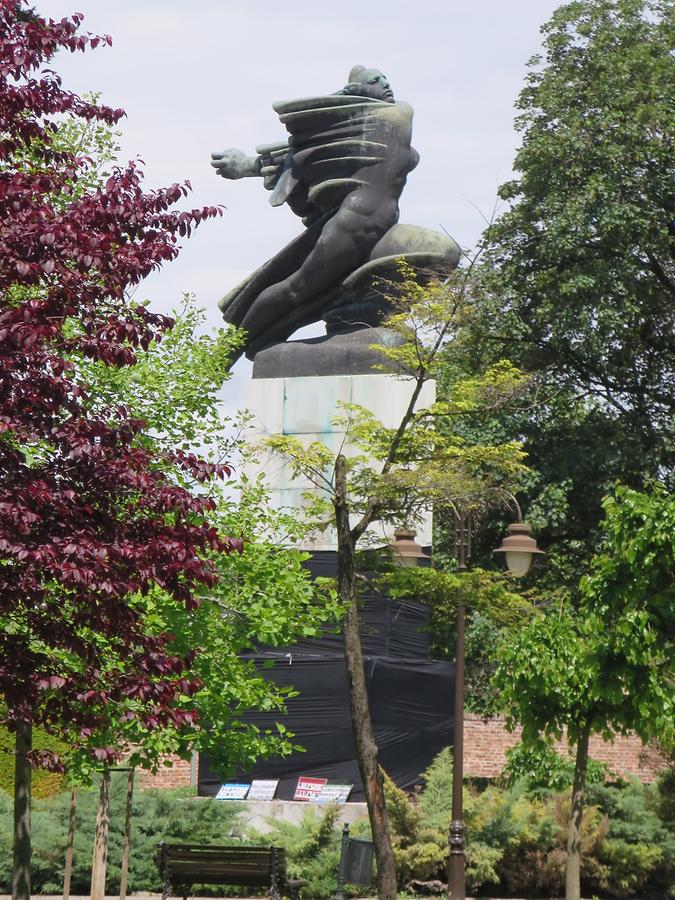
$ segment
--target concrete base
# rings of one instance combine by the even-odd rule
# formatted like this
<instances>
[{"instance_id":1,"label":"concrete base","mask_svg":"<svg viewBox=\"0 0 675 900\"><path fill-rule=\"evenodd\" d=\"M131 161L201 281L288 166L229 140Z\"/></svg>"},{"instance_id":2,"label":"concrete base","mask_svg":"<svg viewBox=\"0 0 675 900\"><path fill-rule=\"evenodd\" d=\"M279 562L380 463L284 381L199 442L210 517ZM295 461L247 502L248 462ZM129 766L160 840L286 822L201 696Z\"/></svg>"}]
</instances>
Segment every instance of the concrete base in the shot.
<instances>
[{"instance_id":1,"label":"concrete base","mask_svg":"<svg viewBox=\"0 0 675 900\"><path fill-rule=\"evenodd\" d=\"M262 833L267 833L272 830L272 821L282 821L297 825L301 822L308 809L313 809L317 817L325 813L326 806L322 804L294 801L274 800L270 801L235 801L243 808L239 814L239 821L247 828L253 828ZM367 807L365 802L344 803L338 806L339 811L338 822L340 826L346 823L351 824L355 822L368 819Z\"/></svg>"},{"instance_id":2,"label":"concrete base","mask_svg":"<svg viewBox=\"0 0 675 900\"><path fill-rule=\"evenodd\" d=\"M276 378L258 378L248 381L244 403L254 416L251 443L259 443L264 436L284 434L296 437L306 446L318 441L327 446L336 457L342 451L348 456L359 452L348 442L345 429L334 425L334 419L345 413L340 404L354 404L369 409L388 429L397 427L407 408L414 385L411 380L388 374L365 374ZM264 451L258 463L247 468L245 473L252 478L264 473L274 507L300 511L306 506L305 493L321 493L321 488L307 477L293 478L287 460ZM334 530L313 534L306 548L310 550L335 550L337 546ZM368 536L374 545L384 545L393 539L393 528L378 523L369 530ZM431 515L417 526L417 541L423 546L431 545ZM424 386L416 408L425 408L435 401L435 383L429 382ZM333 480L330 466L323 474L326 479Z\"/></svg>"}]
</instances>

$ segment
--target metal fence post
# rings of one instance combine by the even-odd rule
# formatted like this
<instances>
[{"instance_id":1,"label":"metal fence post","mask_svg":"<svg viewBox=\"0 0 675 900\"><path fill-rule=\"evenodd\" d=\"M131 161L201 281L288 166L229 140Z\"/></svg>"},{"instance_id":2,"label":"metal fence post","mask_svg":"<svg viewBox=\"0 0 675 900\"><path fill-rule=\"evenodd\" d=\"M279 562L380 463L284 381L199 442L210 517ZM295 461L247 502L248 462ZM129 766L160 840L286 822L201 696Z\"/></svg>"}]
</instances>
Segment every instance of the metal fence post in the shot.
<instances>
[{"instance_id":1,"label":"metal fence post","mask_svg":"<svg viewBox=\"0 0 675 900\"><path fill-rule=\"evenodd\" d=\"M342 834L341 851L338 873L337 888L335 896L335 900L344 900L345 872L346 867L349 842L349 825L345 823Z\"/></svg>"}]
</instances>

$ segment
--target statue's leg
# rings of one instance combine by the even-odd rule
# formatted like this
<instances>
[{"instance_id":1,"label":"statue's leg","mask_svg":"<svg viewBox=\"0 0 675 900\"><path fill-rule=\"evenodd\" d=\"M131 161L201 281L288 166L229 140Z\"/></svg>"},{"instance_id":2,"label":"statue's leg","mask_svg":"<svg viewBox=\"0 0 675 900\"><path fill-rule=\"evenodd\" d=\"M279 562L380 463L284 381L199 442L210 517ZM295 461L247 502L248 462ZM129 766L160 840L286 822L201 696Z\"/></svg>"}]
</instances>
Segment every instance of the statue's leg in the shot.
<instances>
[{"instance_id":1,"label":"statue's leg","mask_svg":"<svg viewBox=\"0 0 675 900\"><path fill-rule=\"evenodd\" d=\"M303 261L312 250L320 235L325 222L321 221L311 226L293 240L242 283L221 300L219 304L226 322L240 326L248 310L257 297L268 287L286 279L301 266Z\"/></svg>"},{"instance_id":2,"label":"statue's leg","mask_svg":"<svg viewBox=\"0 0 675 900\"><path fill-rule=\"evenodd\" d=\"M383 222L373 221L376 217L365 219L350 209L342 208L326 224L318 241L296 272L261 292L252 304L240 325L254 335L266 330L278 319L283 319L289 307L298 307L332 286L344 276L355 269L368 255L375 244L391 225L390 221Z\"/></svg>"}]
</instances>

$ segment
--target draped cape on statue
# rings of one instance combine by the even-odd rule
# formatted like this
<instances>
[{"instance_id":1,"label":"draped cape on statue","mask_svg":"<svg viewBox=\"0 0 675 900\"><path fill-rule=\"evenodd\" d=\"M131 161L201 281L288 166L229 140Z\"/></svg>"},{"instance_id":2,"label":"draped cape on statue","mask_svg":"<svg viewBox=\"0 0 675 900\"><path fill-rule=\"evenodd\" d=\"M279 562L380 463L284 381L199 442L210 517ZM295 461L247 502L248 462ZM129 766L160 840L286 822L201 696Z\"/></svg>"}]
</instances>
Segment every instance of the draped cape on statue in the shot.
<instances>
[{"instance_id":1,"label":"draped cape on statue","mask_svg":"<svg viewBox=\"0 0 675 900\"><path fill-rule=\"evenodd\" d=\"M260 157L265 187L273 192L269 202L275 207L287 203L303 220L307 229L224 297L219 304L226 320L235 325L240 323L254 299L265 288L282 280L294 272L314 247L325 223L339 208L346 196L365 182L357 176L365 168L387 160L388 143L372 139L382 128L381 116L392 105L382 101L347 95L330 95L273 104L274 108L290 134L289 142L256 147Z\"/></svg>"}]
</instances>

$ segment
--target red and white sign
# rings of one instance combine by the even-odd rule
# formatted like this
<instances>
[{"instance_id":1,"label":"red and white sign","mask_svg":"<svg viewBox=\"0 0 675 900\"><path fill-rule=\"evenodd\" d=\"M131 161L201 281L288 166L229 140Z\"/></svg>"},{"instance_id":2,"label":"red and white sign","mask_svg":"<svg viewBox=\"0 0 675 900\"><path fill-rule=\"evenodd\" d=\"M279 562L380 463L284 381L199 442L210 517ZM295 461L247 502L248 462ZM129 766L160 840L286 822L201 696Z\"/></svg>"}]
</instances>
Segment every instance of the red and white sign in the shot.
<instances>
[{"instance_id":1,"label":"red and white sign","mask_svg":"<svg viewBox=\"0 0 675 900\"><path fill-rule=\"evenodd\" d=\"M293 799L297 801L317 801L321 793L323 788L327 783L327 778L316 778L301 776L298 780L295 793Z\"/></svg>"}]
</instances>

